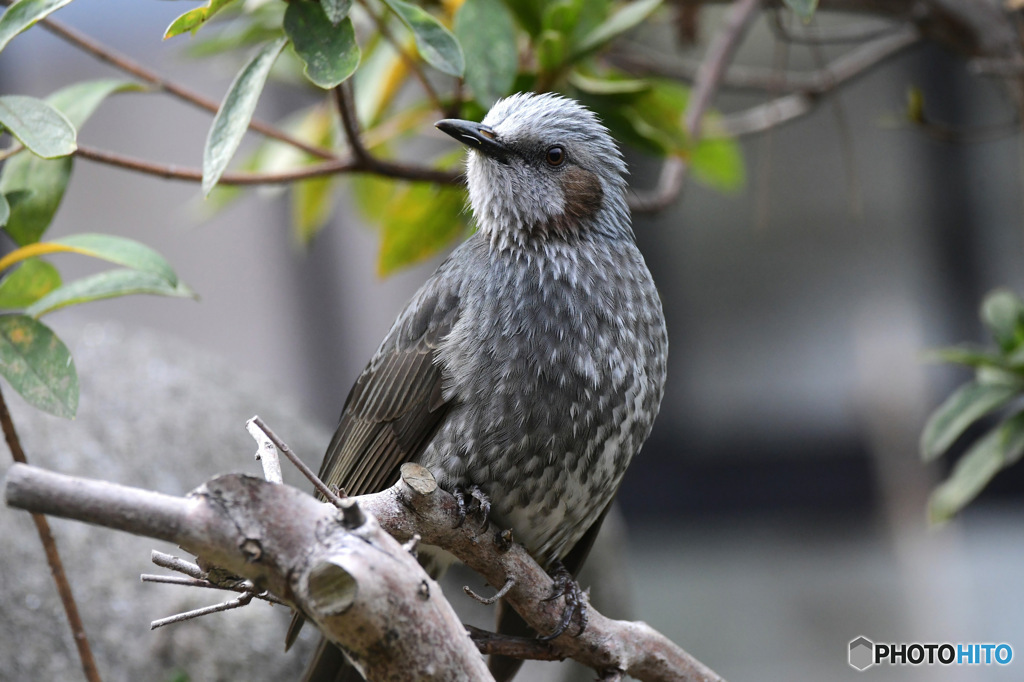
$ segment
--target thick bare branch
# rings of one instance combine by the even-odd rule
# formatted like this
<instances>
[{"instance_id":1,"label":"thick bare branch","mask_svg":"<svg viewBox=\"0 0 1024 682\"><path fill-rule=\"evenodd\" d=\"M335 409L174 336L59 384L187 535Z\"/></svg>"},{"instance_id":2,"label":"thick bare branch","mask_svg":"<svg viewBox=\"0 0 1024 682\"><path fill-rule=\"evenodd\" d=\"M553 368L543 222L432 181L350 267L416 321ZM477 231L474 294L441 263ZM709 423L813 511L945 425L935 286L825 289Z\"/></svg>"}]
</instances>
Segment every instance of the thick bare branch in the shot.
<instances>
[{"instance_id":1,"label":"thick bare branch","mask_svg":"<svg viewBox=\"0 0 1024 682\"><path fill-rule=\"evenodd\" d=\"M357 527L347 524L336 509L294 488L243 475L229 475L213 479L183 499L113 484L60 475L24 465L14 465L9 472L4 493L10 506L79 520L179 544L203 561L242 576L300 609L332 640L343 645L367 677L380 680L453 679L452 670L470 679L490 680L484 661L438 587L411 555L368 514Z\"/></svg>"},{"instance_id":2,"label":"thick bare branch","mask_svg":"<svg viewBox=\"0 0 1024 682\"><path fill-rule=\"evenodd\" d=\"M81 520L175 542L207 561L246 578L301 608L334 642L340 642L381 679L392 679L368 651L383 641L382 624L403 635L389 645L387 657L399 665L404 680L420 675L408 666L423 665L438 670L466 670L470 679L489 679L475 667L483 663L474 646L471 658L460 647L469 641L460 625L452 625L439 590L398 542L422 536L423 542L445 548L498 587L515 581L504 597L537 631L552 632L563 615L560 601L548 601L553 581L522 547L503 540L498 534L464 524L457 528L458 506L454 496L438 488L427 470L412 464L404 466L402 480L381 493L351 498L363 512L355 528L350 516L295 489L236 474L212 480L184 499L50 473L18 464L10 470L5 492L9 506ZM580 635L566 633L549 643L557 657L571 657L602 672L621 671L641 680L721 681L719 676L647 625L608 619L590 608L587 629ZM410 642L434 641L440 631L448 637L433 654L412 653ZM349 557L368 554L376 562L372 579Z\"/></svg>"}]
</instances>

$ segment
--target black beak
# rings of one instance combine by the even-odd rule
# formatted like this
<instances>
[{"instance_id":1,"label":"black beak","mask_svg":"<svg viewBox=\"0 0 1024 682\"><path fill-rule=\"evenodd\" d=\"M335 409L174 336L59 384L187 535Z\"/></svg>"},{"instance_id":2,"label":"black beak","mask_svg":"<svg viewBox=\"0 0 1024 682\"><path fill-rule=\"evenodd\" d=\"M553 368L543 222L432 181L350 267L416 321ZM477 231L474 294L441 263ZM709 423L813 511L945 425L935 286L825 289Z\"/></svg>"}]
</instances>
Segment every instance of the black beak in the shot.
<instances>
[{"instance_id":1,"label":"black beak","mask_svg":"<svg viewBox=\"0 0 1024 682\"><path fill-rule=\"evenodd\" d=\"M492 129L479 123L456 119L446 119L436 122L435 127L466 145L482 153L503 163L508 162L509 152L508 148L498 141Z\"/></svg>"}]
</instances>

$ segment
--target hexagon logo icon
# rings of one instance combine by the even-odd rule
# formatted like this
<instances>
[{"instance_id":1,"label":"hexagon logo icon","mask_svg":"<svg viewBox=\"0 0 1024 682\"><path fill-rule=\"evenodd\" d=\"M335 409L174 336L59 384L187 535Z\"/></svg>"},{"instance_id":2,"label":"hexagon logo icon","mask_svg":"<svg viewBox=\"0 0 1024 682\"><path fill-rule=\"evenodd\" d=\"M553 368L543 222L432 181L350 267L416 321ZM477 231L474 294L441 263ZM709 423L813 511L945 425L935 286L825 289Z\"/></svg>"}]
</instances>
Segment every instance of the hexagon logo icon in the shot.
<instances>
[{"instance_id":1,"label":"hexagon logo icon","mask_svg":"<svg viewBox=\"0 0 1024 682\"><path fill-rule=\"evenodd\" d=\"M850 666L859 671L863 671L870 667L874 664L873 655L874 643L863 636L860 636L849 642L849 657L848 659Z\"/></svg>"}]
</instances>

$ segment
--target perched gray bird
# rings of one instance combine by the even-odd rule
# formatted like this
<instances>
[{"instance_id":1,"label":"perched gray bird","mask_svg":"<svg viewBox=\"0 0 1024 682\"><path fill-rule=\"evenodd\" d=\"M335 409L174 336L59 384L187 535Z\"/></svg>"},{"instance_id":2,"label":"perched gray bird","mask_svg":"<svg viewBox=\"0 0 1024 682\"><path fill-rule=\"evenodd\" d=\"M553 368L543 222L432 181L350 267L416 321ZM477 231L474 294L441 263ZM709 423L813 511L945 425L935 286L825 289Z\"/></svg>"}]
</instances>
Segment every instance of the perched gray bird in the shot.
<instances>
[{"instance_id":1,"label":"perched gray bird","mask_svg":"<svg viewBox=\"0 0 1024 682\"><path fill-rule=\"evenodd\" d=\"M564 564L575 575L631 460L649 435L662 398L666 372L667 338L661 302L646 264L634 242L626 199L625 165L613 139L594 114L573 100L551 94L517 94L496 103L481 123L442 119L436 127L470 147L467 171L469 195L478 230L446 259L406 306L351 391L319 476L353 495L377 491L395 482L400 464L416 460L432 472L443 489L489 498L491 521L506 529L549 571ZM306 679L334 679L329 645L320 649ZM448 565L440 552L432 556L434 574ZM491 664L507 677L519 665L505 663Z\"/></svg>"}]
</instances>

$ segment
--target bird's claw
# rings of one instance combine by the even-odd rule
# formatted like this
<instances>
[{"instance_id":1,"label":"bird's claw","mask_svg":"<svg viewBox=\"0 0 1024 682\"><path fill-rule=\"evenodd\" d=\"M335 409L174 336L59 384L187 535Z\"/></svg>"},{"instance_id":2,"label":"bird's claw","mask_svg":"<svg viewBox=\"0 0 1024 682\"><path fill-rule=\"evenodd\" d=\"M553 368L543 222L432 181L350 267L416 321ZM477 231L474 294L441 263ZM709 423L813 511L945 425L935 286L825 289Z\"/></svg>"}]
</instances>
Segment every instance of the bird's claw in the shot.
<instances>
[{"instance_id":1,"label":"bird's claw","mask_svg":"<svg viewBox=\"0 0 1024 682\"><path fill-rule=\"evenodd\" d=\"M578 637L584 633L588 622L587 603L587 595L561 562L556 562L552 571L553 587L552 595L543 601L551 601L563 596L565 603L565 607L558 625L551 633L537 637L541 641L550 641L562 635L568 628L574 618L578 618L579 628L575 636Z\"/></svg>"},{"instance_id":2,"label":"bird's claw","mask_svg":"<svg viewBox=\"0 0 1024 682\"><path fill-rule=\"evenodd\" d=\"M469 514L477 515L481 518L480 528L486 528L492 504L488 497L478 486L474 485L467 488L461 486L456 488L454 492L458 507L458 520L455 527L461 527Z\"/></svg>"}]
</instances>

